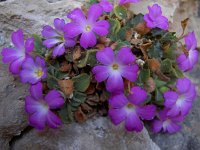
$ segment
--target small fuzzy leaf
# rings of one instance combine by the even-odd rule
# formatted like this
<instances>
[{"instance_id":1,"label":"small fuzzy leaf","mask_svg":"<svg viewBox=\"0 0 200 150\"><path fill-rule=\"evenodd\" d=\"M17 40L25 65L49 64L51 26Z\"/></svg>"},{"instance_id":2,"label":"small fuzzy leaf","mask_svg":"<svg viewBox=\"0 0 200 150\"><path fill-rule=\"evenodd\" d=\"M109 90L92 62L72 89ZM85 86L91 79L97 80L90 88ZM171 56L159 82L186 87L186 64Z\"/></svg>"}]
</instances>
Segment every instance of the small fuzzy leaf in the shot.
<instances>
[{"instance_id":1,"label":"small fuzzy leaf","mask_svg":"<svg viewBox=\"0 0 200 150\"><path fill-rule=\"evenodd\" d=\"M85 102L87 96L86 95L86 94L80 92L74 91L73 94L73 99L71 103L71 106L75 108L78 108L81 104Z\"/></svg>"},{"instance_id":2,"label":"small fuzzy leaf","mask_svg":"<svg viewBox=\"0 0 200 150\"><path fill-rule=\"evenodd\" d=\"M158 90L160 89L156 89L155 94L155 101L156 99L155 103L159 105L163 105L164 101L164 99L162 93Z\"/></svg>"},{"instance_id":3,"label":"small fuzzy leaf","mask_svg":"<svg viewBox=\"0 0 200 150\"><path fill-rule=\"evenodd\" d=\"M86 66L87 65L91 66L92 67L97 63L96 56L96 52L99 50L94 49L96 50L87 50L86 53L85 57L80 60L77 65L79 68L82 68Z\"/></svg>"},{"instance_id":4,"label":"small fuzzy leaf","mask_svg":"<svg viewBox=\"0 0 200 150\"><path fill-rule=\"evenodd\" d=\"M79 75L74 77L72 80L74 81L74 88L76 91L85 92L89 86L90 84L91 78L88 74L84 73L83 73Z\"/></svg>"},{"instance_id":5,"label":"small fuzzy leaf","mask_svg":"<svg viewBox=\"0 0 200 150\"><path fill-rule=\"evenodd\" d=\"M64 105L64 108L63 106L59 112L58 110L58 113L61 119L64 123L69 123L75 120L74 119L74 118L71 106L70 107L69 103L68 103Z\"/></svg>"},{"instance_id":6,"label":"small fuzzy leaf","mask_svg":"<svg viewBox=\"0 0 200 150\"><path fill-rule=\"evenodd\" d=\"M47 86L51 89L58 89L59 88L58 85L57 81L53 78L54 77L49 76L47 78Z\"/></svg>"},{"instance_id":7,"label":"small fuzzy leaf","mask_svg":"<svg viewBox=\"0 0 200 150\"><path fill-rule=\"evenodd\" d=\"M170 73L172 70L173 69L172 62L171 60L167 58L168 59L163 60L161 63L161 71L164 73Z\"/></svg>"},{"instance_id":8,"label":"small fuzzy leaf","mask_svg":"<svg viewBox=\"0 0 200 150\"><path fill-rule=\"evenodd\" d=\"M42 43L43 41L42 42L42 37L38 36L40 35L34 34L32 35L34 39L34 44L35 50L34 51L39 54L42 55L46 54L45 53L45 49L44 51L45 48Z\"/></svg>"},{"instance_id":9,"label":"small fuzzy leaf","mask_svg":"<svg viewBox=\"0 0 200 150\"><path fill-rule=\"evenodd\" d=\"M145 83L150 77L150 70L148 69L143 69L142 71L141 69L138 77L139 82L141 83Z\"/></svg>"},{"instance_id":10,"label":"small fuzzy leaf","mask_svg":"<svg viewBox=\"0 0 200 150\"><path fill-rule=\"evenodd\" d=\"M137 16L128 21L127 25L132 28L134 28L140 23L144 22L144 15L142 14L138 14Z\"/></svg>"},{"instance_id":11,"label":"small fuzzy leaf","mask_svg":"<svg viewBox=\"0 0 200 150\"><path fill-rule=\"evenodd\" d=\"M156 84L157 89L158 88L167 84L167 83L161 80L157 79L154 80Z\"/></svg>"},{"instance_id":12,"label":"small fuzzy leaf","mask_svg":"<svg viewBox=\"0 0 200 150\"><path fill-rule=\"evenodd\" d=\"M109 18L111 19L109 19L110 25L110 32L108 32L112 34L110 35L115 35L116 37L116 35L119 31L121 28L120 22L116 19Z\"/></svg>"},{"instance_id":13,"label":"small fuzzy leaf","mask_svg":"<svg viewBox=\"0 0 200 150\"><path fill-rule=\"evenodd\" d=\"M119 5L115 7L114 10L115 15L119 18L122 19L126 18L127 14L126 8L123 6L122 6Z\"/></svg>"},{"instance_id":14,"label":"small fuzzy leaf","mask_svg":"<svg viewBox=\"0 0 200 150\"><path fill-rule=\"evenodd\" d=\"M161 46L162 45L158 42L157 42L148 50L148 54L151 58L155 58L160 59L163 57L163 52Z\"/></svg>"}]
</instances>

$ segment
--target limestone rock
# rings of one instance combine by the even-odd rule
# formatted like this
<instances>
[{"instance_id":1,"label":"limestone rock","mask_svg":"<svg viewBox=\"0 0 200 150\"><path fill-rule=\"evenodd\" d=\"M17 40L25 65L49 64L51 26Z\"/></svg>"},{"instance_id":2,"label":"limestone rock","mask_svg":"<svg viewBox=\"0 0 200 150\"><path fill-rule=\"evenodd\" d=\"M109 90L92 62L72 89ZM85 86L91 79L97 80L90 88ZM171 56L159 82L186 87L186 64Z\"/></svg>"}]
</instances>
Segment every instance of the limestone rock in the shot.
<instances>
[{"instance_id":1,"label":"limestone rock","mask_svg":"<svg viewBox=\"0 0 200 150\"><path fill-rule=\"evenodd\" d=\"M132 133L134 132L129 133L124 130L123 126L119 126L115 127L108 119L100 117L102 118L96 118L88 120L86 123L80 124L75 123L63 126L59 129L55 130L49 130L40 134L37 130L32 130L24 135L23 137L15 142L12 147L13 150L36 150L34 149L41 150L45 149L52 150L92 150L132 150L130 149L139 150L159 150L159 147L153 143L149 137L148 133L145 128L141 133Z\"/></svg>"}]
</instances>

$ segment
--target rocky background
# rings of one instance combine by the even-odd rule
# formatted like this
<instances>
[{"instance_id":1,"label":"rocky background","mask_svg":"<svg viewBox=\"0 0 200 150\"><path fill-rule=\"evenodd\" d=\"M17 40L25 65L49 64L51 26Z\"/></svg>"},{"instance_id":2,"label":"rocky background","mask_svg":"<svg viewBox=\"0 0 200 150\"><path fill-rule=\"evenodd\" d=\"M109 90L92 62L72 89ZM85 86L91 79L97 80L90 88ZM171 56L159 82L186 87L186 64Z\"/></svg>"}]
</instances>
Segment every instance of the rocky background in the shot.
<instances>
[{"instance_id":1,"label":"rocky background","mask_svg":"<svg viewBox=\"0 0 200 150\"><path fill-rule=\"evenodd\" d=\"M42 132L38 132L34 129L28 126L26 115L24 111L24 98L28 93L28 86L20 83L18 78L11 76L8 72L8 67L2 64L0 55L0 150L5 150L9 149L14 150L95 150L160 150L200 150L200 108L200 81L199 77L200 73L200 65L198 65L192 73L188 74L197 85L198 97L193 106L193 108L189 115L184 122L182 131L176 134L171 135L167 134L157 134L155 135L145 129L140 134L132 133L128 133L124 131L123 127L114 127L107 118L96 118L89 120L83 124L78 124L74 123L69 125L65 125L57 130L47 130ZM80 7L84 0L0 0L0 52L4 46L5 47L10 46L10 33L17 29L22 27L28 36L34 33L40 33L41 29L44 24L52 24L55 17L65 17L66 12L75 7ZM145 13L147 10L146 6L155 2L159 3L162 6L164 14L170 18L171 24L171 30L180 33L180 21L188 17L190 18L189 31L195 30L200 45L200 0L143 0L140 4L132 6L133 11Z\"/></svg>"}]
</instances>

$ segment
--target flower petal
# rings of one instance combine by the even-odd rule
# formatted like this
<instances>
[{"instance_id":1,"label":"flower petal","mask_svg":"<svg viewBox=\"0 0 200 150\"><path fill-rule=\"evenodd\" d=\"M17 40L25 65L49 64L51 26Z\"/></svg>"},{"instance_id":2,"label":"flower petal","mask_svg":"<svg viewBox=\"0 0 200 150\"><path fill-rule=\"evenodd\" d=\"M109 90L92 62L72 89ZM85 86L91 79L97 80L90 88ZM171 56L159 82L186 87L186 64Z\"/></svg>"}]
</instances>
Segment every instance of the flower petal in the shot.
<instances>
[{"instance_id":1,"label":"flower petal","mask_svg":"<svg viewBox=\"0 0 200 150\"><path fill-rule=\"evenodd\" d=\"M17 30L17 31L12 33L12 38L11 36L12 40L12 41L15 46L16 47L20 49L23 49L24 47L24 38L23 31L21 29Z\"/></svg>"},{"instance_id":2,"label":"flower petal","mask_svg":"<svg viewBox=\"0 0 200 150\"><path fill-rule=\"evenodd\" d=\"M123 90L124 86L123 80L120 74L120 73L115 72L117 73L112 73L108 78L106 85L106 89L110 92L114 92Z\"/></svg>"},{"instance_id":3,"label":"flower petal","mask_svg":"<svg viewBox=\"0 0 200 150\"><path fill-rule=\"evenodd\" d=\"M177 116L180 112L180 108L176 105L175 105L168 111L167 116L173 117Z\"/></svg>"},{"instance_id":4,"label":"flower petal","mask_svg":"<svg viewBox=\"0 0 200 150\"><path fill-rule=\"evenodd\" d=\"M113 96L111 96L111 98L109 100L109 106L112 108L116 108L114 109L118 108L121 108L125 106L128 102L127 98L126 97L123 93L119 93L121 94L117 94Z\"/></svg>"},{"instance_id":5,"label":"flower petal","mask_svg":"<svg viewBox=\"0 0 200 150\"><path fill-rule=\"evenodd\" d=\"M182 93L186 93L189 89L191 85L191 81L187 78L181 78L177 80L176 85L178 92Z\"/></svg>"},{"instance_id":6,"label":"flower petal","mask_svg":"<svg viewBox=\"0 0 200 150\"><path fill-rule=\"evenodd\" d=\"M196 50L190 50L189 53L189 58L191 66L191 70L195 64L198 63L199 57L199 52Z\"/></svg>"},{"instance_id":7,"label":"flower petal","mask_svg":"<svg viewBox=\"0 0 200 150\"><path fill-rule=\"evenodd\" d=\"M43 130L45 127L46 119L46 115L45 114L40 112L37 112L33 114L29 117L29 124L34 127L38 129L39 130Z\"/></svg>"},{"instance_id":8,"label":"flower petal","mask_svg":"<svg viewBox=\"0 0 200 150\"><path fill-rule=\"evenodd\" d=\"M59 125L60 126L62 123L62 122L59 117L55 114L53 112L49 111L47 115L47 123L49 127L55 129L56 127L57 129Z\"/></svg>"},{"instance_id":9,"label":"flower petal","mask_svg":"<svg viewBox=\"0 0 200 150\"><path fill-rule=\"evenodd\" d=\"M107 0L100 0L102 1L98 4L103 8L103 11L107 12L111 12L113 10L113 6L112 3Z\"/></svg>"},{"instance_id":10,"label":"flower petal","mask_svg":"<svg viewBox=\"0 0 200 150\"><path fill-rule=\"evenodd\" d=\"M52 109L56 109L61 108L64 104L64 100L60 93L59 92L55 90L51 90L45 97L44 99L48 104L51 110Z\"/></svg>"},{"instance_id":11,"label":"flower petal","mask_svg":"<svg viewBox=\"0 0 200 150\"><path fill-rule=\"evenodd\" d=\"M36 100L40 100L43 99L42 88L42 84L43 83L39 82L36 84L31 86L30 89L31 96Z\"/></svg>"},{"instance_id":12,"label":"flower petal","mask_svg":"<svg viewBox=\"0 0 200 150\"><path fill-rule=\"evenodd\" d=\"M108 113L110 118L114 125L118 125L119 124L123 121L125 120L126 116L126 112L124 108L120 108L122 109L109 109L109 112Z\"/></svg>"},{"instance_id":13,"label":"flower petal","mask_svg":"<svg viewBox=\"0 0 200 150\"><path fill-rule=\"evenodd\" d=\"M103 14L103 10L102 7L97 4L93 4L89 9L88 14L88 20L90 23L94 23L98 18L99 20L99 17Z\"/></svg>"},{"instance_id":14,"label":"flower petal","mask_svg":"<svg viewBox=\"0 0 200 150\"><path fill-rule=\"evenodd\" d=\"M152 120L154 117L156 113L156 106L154 105L145 105L147 106L139 107L137 110L137 112L140 117L145 120Z\"/></svg>"},{"instance_id":15,"label":"flower petal","mask_svg":"<svg viewBox=\"0 0 200 150\"><path fill-rule=\"evenodd\" d=\"M152 130L155 134L156 133L160 132L162 128L163 122L159 120L154 120L152 124Z\"/></svg>"},{"instance_id":16,"label":"flower petal","mask_svg":"<svg viewBox=\"0 0 200 150\"><path fill-rule=\"evenodd\" d=\"M194 50L197 46L197 41L195 35L195 33L193 32L189 32L187 36L185 38L185 43L187 47L187 50Z\"/></svg>"},{"instance_id":17,"label":"flower petal","mask_svg":"<svg viewBox=\"0 0 200 150\"><path fill-rule=\"evenodd\" d=\"M65 42L66 40L65 45L67 47L74 47L76 45L76 41L73 39L69 38L65 36Z\"/></svg>"},{"instance_id":18,"label":"flower petal","mask_svg":"<svg viewBox=\"0 0 200 150\"><path fill-rule=\"evenodd\" d=\"M163 95L165 100L164 105L169 108L171 108L176 102L179 96L176 92L172 91L168 91L163 94L165 95Z\"/></svg>"},{"instance_id":19,"label":"flower petal","mask_svg":"<svg viewBox=\"0 0 200 150\"><path fill-rule=\"evenodd\" d=\"M86 48L95 46L97 41L96 38L95 34L92 32L86 32L82 33L80 40L80 44L83 48L87 49Z\"/></svg>"},{"instance_id":20,"label":"flower petal","mask_svg":"<svg viewBox=\"0 0 200 150\"><path fill-rule=\"evenodd\" d=\"M14 74L19 74L20 73L20 69L22 64L24 61L24 57L21 57L17 59L12 62L9 67L10 72Z\"/></svg>"},{"instance_id":21,"label":"flower petal","mask_svg":"<svg viewBox=\"0 0 200 150\"><path fill-rule=\"evenodd\" d=\"M34 71L32 70L22 70L20 73L20 78L22 83L27 83L34 84L38 82L39 80L40 82L40 78L36 77Z\"/></svg>"},{"instance_id":22,"label":"flower petal","mask_svg":"<svg viewBox=\"0 0 200 150\"><path fill-rule=\"evenodd\" d=\"M64 30L66 34L67 37L72 38L76 37L77 36L83 32L84 31L83 28L84 27L82 27L78 24L74 22L73 22L66 24L64 28Z\"/></svg>"},{"instance_id":23,"label":"flower petal","mask_svg":"<svg viewBox=\"0 0 200 150\"><path fill-rule=\"evenodd\" d=\"M134 131L138 132L142 131L143 127L143 123L142 122L139 118L135 112L132 112L131 114L130 112L125 121L125 127L127 131Z\"/></svg>"},{"instance_id":24,"label":"flower petal","mask_svg":"<svg viewBox=\"0 0 200 150\"><path fill-rule=\"evenodd\" d=\"M26 96L25 101L25 109L27 113L32 114L38 111L39 111L40 105L39 107L39 102L36 100L31 96Z\"/></svg>"},{"instance_id":25,"label":"flower petal","mask_svg":"<svg viewBox=\"0 0 200 150\"><path fill-rule=\"evenodd\" d=\"M104 36L108 34L109 32L109 25L108 21L104 20L99 20L101 21L96 22L92 30L93 31L100 36Z\"/></svg>"},{"instance_id":26,"label":"flower petal","mask_svg":"<svg viewBox=\"0 0 200 150\"><path fill-rule=\"evenodd\" d=\"M47 48L51 48L55 46L57 44L63 42L59 39L55 39L57 38L53 39L48 39L44 41L43 40L43 45L47 47Z\"/></svg>"},{"instance_id":27,"label":"flower petal","mask_svg":"<svg viewBox=\"0 0 200 150\"><path fill-rule=\"evenodd\" d=\"M54 18L54 25L57 30L62 32L64 29L65 24L65 20L63 19L56 18L55 20Z\"/></svg>"},{"instance_id":28,"label":"flower petal","mask_svg":"<svg viewBox=\"0 0 200 150\"><path fill-rule=\"evenodd\" d=\"M64 54L65 52L65 47L63 42L62 44L60 44L54 48L53 53L54 54L52 54L54 58L58 56L60 56Z\"/></svg>"},{"instance_id":29,"label":"flower petal","mask_svg":"<svg viewBox=\"0 0 200 150\"><path fill-rule=\"evenodd\" d=\"M95 79L99 82L101 82L107 79L109 75L109 71L107 66L95 66L92 70L93 74L95 75Z\"/></svg>"},{"instance_id":30,"label":"flower petal","mask_svg":"<svg viewBox=\"0 0 200 150\"><path fill-rule=\"evenodd\" d=\"M28 38L25 43L25 46L26 52L31 52L34 48L34 38Z\"/></svg>"},{"instance_id":31,"label":"flower petal","mask_svg":"<svg viewBox=\"0 0 200 150\"><path fill-rule=\"evenodd\" d=\"M1 54L3 58L2 59L3 63L9 63L25 55L25 52L22 51L15 48L3 48L2 52L1 53Z\"/></svg>"},{"instance_id":32,"label":"flower petal","mask_svg":"<svg viewBox=\"0 0 200 150\"><path fill-rule=\"evenodd\" d=\"M54 30L56 29L54 29L50 26L46 25L48 26L44 26L42 32L42 36L45 38L52 38L59 37L59 34Z\"/></svg>"},{"instance_id":33,"label":"flower petal","mask_svg":"<svg viewBox=\"0 0 200 150\"><path fill-rule=\"evenodd\" d=\"M117 55L117 62L119 62L124 65L128 65L133 64L134 61L135 63L136 58L131 51L131 49L127 47L124 47L120 49Z\"/></svg>"},{"instance_id":34,"label":"flower petal","mask_svg":"<svg viewBox=\"0 0 200 150\"><path fill-rule=\"evenodd\" d=\"M105 48L104 49L97 52L96 55L97 60L102 64L106 65L110 65L114 60L114 54L113 50L109 47Z\"/></svg>"},{"instance_id":35,"label":"flower petal","mask_svg":"<svg viewBox=\"0 0 200 150\"><path fill-rule=\"evenodd\" d=\"M128 80L133 82L137 80L137 74L139 69L138 65L134 65L132 66L124 66L123 69L122 73L121 73L124 78L128 79Z\"/></svg>"},{"instance_id":36,"label":"flower petal","mask_svg":"<svg viewBox=\"0 0 200 150\"><path fill-rule=\"evenodd\" d=\"M181 126L175 123L171 122L172 123L169 123L167 127L166 127L168 132L170 133L174 133L178 132L181 128Z\"/></svg>"},{"instance_id":37,"label":"flower petal","mask_svg":"<svg viewBox=\"0 0 200 150\"><path fill-rule=\"evenodd\" d=\"M131 102L136 105L140 105L141 104L146 100L147 96L147 92L140 87L136 86L131 89L131 94L129 94L128 98L130 102Z\"/></svg>"},{"instance_id":38,"label":"flower petal","mask_svg":"<svg viewBox=\"0 0 200 150\"><path fill-rule=\"evenodd\" d=\"M86 21L86 20L85 16L80 8L77 8L75 9L68 14L67 17L72 20L72 21L80 24L84 24Z\"/></svg>"}]
</instances>

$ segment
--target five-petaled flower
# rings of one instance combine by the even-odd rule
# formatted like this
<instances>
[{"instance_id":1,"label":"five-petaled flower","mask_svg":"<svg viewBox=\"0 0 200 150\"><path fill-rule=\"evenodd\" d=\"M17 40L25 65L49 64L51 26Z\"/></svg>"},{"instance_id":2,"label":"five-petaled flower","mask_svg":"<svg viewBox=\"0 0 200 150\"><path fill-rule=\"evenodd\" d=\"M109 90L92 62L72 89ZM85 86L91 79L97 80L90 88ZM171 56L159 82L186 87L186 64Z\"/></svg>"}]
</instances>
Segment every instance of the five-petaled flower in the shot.
<instances>
[{"instance_id":1,"label":"five-petaled flower","mask_svg":"<svg viewBox=\"0 0 200 150\"><path fill-rule=\"evenodd\" d=\"M195 35L195 33L194 32L190 32L185 38L186 49L185 49L184 53L178 56L177 60L176 60L178 65L181 70L185 72L185 71L189 71L193 69L194 65L198 62L198 51L196 49L197 45L197 41Z\"/></svg>"},{"instance_id":2,"label":"five-petaled flower","mask_svg":"<svg viewBox=\"0 0 200 150\"><path fill-rule=\"evenodd\" d=\"M56 18L54 21L54 25L55 29L48 25L43 27L42 34L45 39L42 44L48 48L54 48L52 53L53 57L55 57L63 55L65 52L65 50L66 48L75 46L76 43L74 39L67 37L64 31L65 22L64 19L62 19Z\"/></svg>"},{"instance_id":3,"label":"five-petaled flower","mask_svg":"<svg viewBox=\"0 0 200 150\"><path fill-rule=\"evenodd\" d=\"M27 56L29 56L31 52L34 48L34 39L32 38L27 39L24 43L24 38L23 31L20 29L15 32L12 33L12 37L11 38L14 45L14 47L12 48L3 48L2 53L1 53L3 58L2 59L3 62L6 63L10 63L9 69L11 73L15 74L19 74L20 72L22 63L26 60Z\"/></svg>"},{"instance_id":4,"label":"five-petaled flower","mask_svg":"<svg viewBox=\"0 0 200 150\"><path fill-rule=\"evenodd\" d=\"M104 20L101 20L97 21L102 14L103 14L103 10L102 7L97 4L95 4L90 7L87 18L85 16L81 9L77 8L75 9L66 16L70 19L71 19L72 22L65 25L65 29L66 35L72 38L74 38L79 35L81 34L80 41L80 45L84 48L92 47L95 46L97 41L95 33L100 36L104 36L108 34L109 30L109 25L108 21Z\"/></svg>"},{"instance_id":5,"label":"five-petaled flower","mask_svg":"<svg viewBox=\"0 0 200 150\"><path fill-rule=\"evenodd\" d=\"M104 12L111 12L113 9L113 5L110 1L106 0L101 0L99 4L103 9Z\"/></svg>"},{"instance_id":6,"label":"five-petaled flower","mask_svg":"<svg viewBox=\"0 0 200 150\"><path fill-rule=\"evenodd\" d=\"M170 110L167 109L163 109L165 110L160 111L158 117L158 119L155 119L152 124L152 129L154 133L157 133L161 131L162 130L164 132L173 133L178 132L181 128L181 127L180 123L184 120L184 116L179 115L174 117L171 117L167 116L168 111Z\"/></svg>"},{"instance_id":7,"label":"five-petaled flower","mask_svg":"<svg viewBox=\"0 0 200 150\"><path fill-rule=\"evenodd\" d=\"M34 127L40 130L43 130L47 124L50 128L57 128L60 124L61 126L61 122L60 118L51 110L61 108L64 104L64 100L60 93L59 92L55 90L51 90L44 98L43 96L42 89L42 85L40 82L36 84L31 86L30 91L30 96L27 96L25 100L25 109L26 111L29 115L29 124Z\"/></svg>"},{"instance_id":8,"label":"five-petaled flower","mask_svg":"<svg viewBox=\"0 0 200 150\"><path fill-rule=\"evenodd\" d=\"M194 83L193 85L190 80L186 78L180 78L179 80L178 78L176 85L177 91L171 91L171 90L164 93L164 97L165 101L164 104L166 108L169 108L169 110L167 113L168 116L174 117L178 115L182 115L183 116L187 115L192 106L192 103L196 97L196 92Z\"/></svg>"},{"instance_id":9,"label":"five-petaled flower","mask_svg":"<svg viewBox=\"0 0 200 150\"><path fill-rule=\"evenodd\" d=\"M123 93L114 95L109 100L109 104L110 108L109 111L109 115L111 119L112 122L116 125L120 124L121 122L125 121L125 128L129 131L134 131L138 132L142 131L143 127L143 123L142 120L151 120L154 118L156 111L156 107L153 105L146 105L144 106L143 104L147 97L147 95L146 91L145 91L139 87L133 87L131 90L131 94L130 94L126 97Z\"/></svg>"},{"instance_id":10,"label":"five-petaled flower","mask_svg":"<svg viewBox=\"0 0 200 150\"><path fill-rule=\"evenodd\" d=\"M107 80L106 87L109 92L118 91L119 91L123 90L124 86L123 80L122 76L123 77L133 82L134 81L137 79L137 75L139 68L137 64L134 64L136 59L136 58L132 53L130 48L125 47L120 49L118 53L115 58L115 56L114 51L109 47L106 48L97 52L96 57L97 59L102 65L95 66L92 71L95 76L95 79L99 82L103 82L101 81Z\"/></svg>"},{"instance_id":11,"label":"five-petaled flower","mask_svg":"<svg viewBox=\"0 0 200 150\"><path fill-rule=\"evenodd\" d=\"M169 24L168 19L164 16L162 16L162 12L161 8L158 4L154 4L151 8L149 5L148 10L149 8L149 13L144 16L144 19L147 25L147 27L152 28L156 28L156 27L164 30L168 30L169 26Z\"/></svg>"},{"instance_id":12,"label":"five-petaled flower","mask_svg":"<svg viewBox=\"0 0 200 150\"><path fill-rule=\"evenodd\" d=\"M45 78L46 78L47 74L47 70L45 66L45 60L37 56L34 62L34 59L30 57L26 59L26 60L22 65L22 69L20 73L21 80L23 83L27 83L27 82L31 84L34 84L40 81Z\"/></svg>"}]
</instances>

